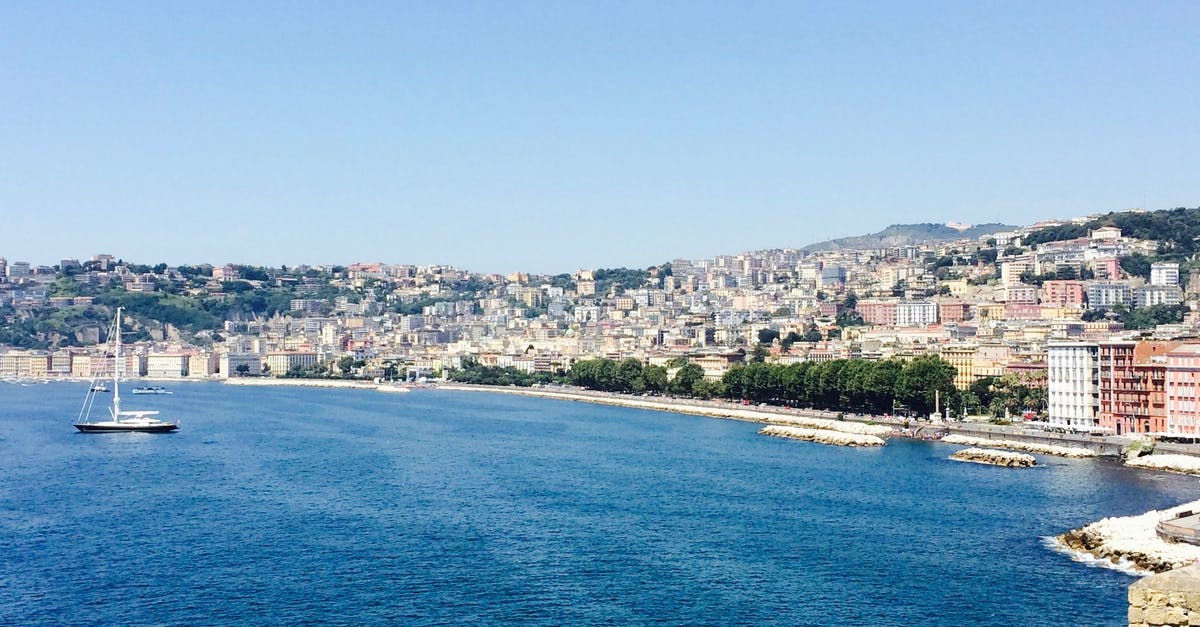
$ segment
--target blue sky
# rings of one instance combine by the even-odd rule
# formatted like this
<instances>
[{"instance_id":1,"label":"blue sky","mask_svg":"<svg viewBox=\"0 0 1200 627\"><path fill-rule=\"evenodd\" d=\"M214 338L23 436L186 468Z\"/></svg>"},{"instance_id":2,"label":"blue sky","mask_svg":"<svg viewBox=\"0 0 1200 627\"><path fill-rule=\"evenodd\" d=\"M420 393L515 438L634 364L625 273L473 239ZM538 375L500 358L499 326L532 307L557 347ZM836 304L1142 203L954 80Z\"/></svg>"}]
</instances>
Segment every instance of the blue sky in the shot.
<instances>
[{"instance_id":1,"label":"blue sky","mask_svg":"<svg viewBox=\"0 0 1200 627\"><path fill-rule=\"evenodd\" d=\"M643 267L679 257L702 257L873 232L891 223L962 221L1022 223L1101 211L1200 205L1200 37L1200 2L478 2L416 3L0 2L0 257L44 263L102 252L145 263L443 263L483 272L569 272L586 267Z\"/></svg>"}]
</instances>

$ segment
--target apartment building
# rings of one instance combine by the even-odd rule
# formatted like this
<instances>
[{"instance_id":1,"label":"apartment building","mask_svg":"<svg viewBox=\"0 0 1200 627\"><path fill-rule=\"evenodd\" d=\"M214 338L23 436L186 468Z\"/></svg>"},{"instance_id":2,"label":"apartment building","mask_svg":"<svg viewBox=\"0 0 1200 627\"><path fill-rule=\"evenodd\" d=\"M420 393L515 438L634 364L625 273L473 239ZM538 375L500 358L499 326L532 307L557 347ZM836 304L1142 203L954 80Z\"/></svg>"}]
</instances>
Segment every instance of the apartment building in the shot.
<instances>
[{"instance_id":1,"label":"apartment building","mask_svg":"<svg viewBox=\"0 0 1200 627\"><path fill-rule=\"evenodd\" d=\"M1048 421L1056 427L1071 429L1091 429L1099 426L1097 413L1099 388L1097 363L1098 347L1094 342L1052 342L1047 345Z\"/></svg>"},{"instance_id":2,"label":"apartment building","mask_svg":"<svg viewBox=\"0 0 1200 627\"><path fill-rule=\"evenodd\" d=\"M1164 432L1167 421L1166 383L1167 367L1167 354L1180 346L1180 342L1118 341L1099 341L1097 356L1099 395L1098 417L1100 426L1118 434Z\"/></svg>"},{"instance_id":3,"label":"apartment building","mask_svg":"<svg viewBox=\"0 0 1200 627\"><path fill-rule=\"evenodd\" d=\"M1085 290L1083 281L1069 280L1052 280L1043 282L1041 301L1043 305L1055 307L1076 308L1082 308L1085 303Z\"/></svg>"},{"instance_id":4,"label":"apartment building","mask_svg":"<svg viewBox=\"0 0 1200 627\"><path fill-rule=\"evenodd\" d=\"M1167 415L1165 433L1169 435L1177 435L1200 436L1200 345L1191 344L1178 347L1166 355L1167 366L1166 377Z\"/></svg>"}]
</instances>

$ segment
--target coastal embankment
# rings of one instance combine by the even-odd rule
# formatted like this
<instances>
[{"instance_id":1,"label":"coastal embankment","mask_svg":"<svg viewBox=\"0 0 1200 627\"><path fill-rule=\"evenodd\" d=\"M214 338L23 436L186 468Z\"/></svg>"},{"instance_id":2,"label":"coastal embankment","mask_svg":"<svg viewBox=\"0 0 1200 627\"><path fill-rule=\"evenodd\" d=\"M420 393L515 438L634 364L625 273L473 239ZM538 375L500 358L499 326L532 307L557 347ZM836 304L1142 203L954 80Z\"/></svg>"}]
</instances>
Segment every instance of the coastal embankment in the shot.
<instances>
[{"instance_id":1,"label":"coastal embankment","mask_svg":"<svg viewBox=\"0 0 1200 627\"><path fill-rule=\"evenodd\" d=\"M1182 512L1200 510L1200 501L1194 501L1163 510L1154 510L1135 516L1106 518L1058 536L1054 540L1058 547L1072 554L1078 559L1099 559L1119 568L1141 574L1164 572L1200 561L1200 547L1184 543L1168 542L1157 535L1156 527L1160 521L1173 518Z\"/></svg>"},{"instance_id":2,"label":"coastal embankment","mask_svg":"<svg viewBox=\"0 0 1200 627\"><path fill-rule=\"evenodd\" d=\"M880 437L894 431L894 426L849 420L837 420L830 412L810 412L794 409L757 407L751 408L718 401L702 401L640 397L562 388L549 389L514 388L444 384L437 387L442 390L495 392L560 400L578 401L639 409L645 409L794 427Z\"/></svg>"}]
</instances>

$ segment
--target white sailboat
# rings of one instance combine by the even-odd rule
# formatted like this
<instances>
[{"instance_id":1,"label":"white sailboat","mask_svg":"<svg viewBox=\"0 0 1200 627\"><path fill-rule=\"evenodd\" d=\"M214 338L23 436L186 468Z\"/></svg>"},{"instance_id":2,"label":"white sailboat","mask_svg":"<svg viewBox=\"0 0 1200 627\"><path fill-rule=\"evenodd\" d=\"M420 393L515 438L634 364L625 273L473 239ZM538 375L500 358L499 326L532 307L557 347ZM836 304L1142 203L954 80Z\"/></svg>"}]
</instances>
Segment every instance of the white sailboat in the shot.
<instances>
[{"instance_id":1,"label":"white sailboat","mask_svg":"<svg viewBox=\"0 0 1200 627\"><path fill-rule=\"evenodd\" d=\"M96 381L90 388L74 426L81 432L90 433L121 432L138 432L163 433L175 431L179 428L178 422L170 422L157 418L158 411L145 410L133 411L121 411L119 385L122 364L121 357L121 319L122 309L118 307L110 336L114 345L113 394L109 420L90 422L90 415L96 396Z\"/></svg>"}]
</instances>

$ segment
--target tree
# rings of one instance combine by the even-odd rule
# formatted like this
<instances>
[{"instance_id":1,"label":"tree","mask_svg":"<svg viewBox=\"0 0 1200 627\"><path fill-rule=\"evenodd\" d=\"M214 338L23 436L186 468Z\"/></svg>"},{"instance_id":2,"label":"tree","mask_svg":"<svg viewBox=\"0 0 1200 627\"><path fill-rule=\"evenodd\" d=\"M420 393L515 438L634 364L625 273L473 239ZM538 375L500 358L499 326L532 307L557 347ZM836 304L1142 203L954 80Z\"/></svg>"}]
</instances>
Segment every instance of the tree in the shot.
<instances>
[{"instance_id":1,"label":"tree","mask_svg":"<svg viewBox=\"0 0 1200 627\"><path fill-rule=\"evenodd\" d=\"M341 372L343 377L348 377L354 366L355 361L353 356L348 355L338 359L337 366Z\"/></svg>"},{"instance_id":2,"label":"tree","mask_svg":"<svg viewBox=\"0 0 1200 627\"><path fill-rule=\"evenodd\" d=\"M626 393L634 391L637 383L642 380L643 366L642 362L635 358L626 358L617 364L615 369L613 387L611 391L624 392Z\"/></svg>"},{"instance_id":3,"label":"tree","mask_svg":"<svg viewBox=\"0 0 1200 627\"><path fill-rule=\"evenodd\" d=\"M839 327L860 326L864 325L865 322L860 314L855 309L848 309L839 312L836 318L836 323Z\"/></svg>"},{"instance_id":4,"label":"tree","mask_svg":"<svg viewBox=\"0 0 1200 627\"><path fill-rule=\"evenodd\" d=\"M683 395L690 395L697 381L703 380L704 376L704 371L699 365L689 362L678 370L670 381L669 388L672 393Z\"/></svg>"},{"instance_id":5,"label":"tree","mask_svg":"<svg viewBox=\"0 0 1200 627\"><path fill-rule=\"evenodd\" d=\"M641 386L644 391L648 393L661 393L667 389L668 383L667 370L660 366L649 365L643 368L641 376Z\"/></svg>"},{"instance_id":6,"label":"tree","mask_svg":"<svg viewBox=\"0 0 1200 627\"><path fill-rule=\"evenodd\" d=\"M760 344L770 344L780 337L779 331L769 328L758 330L757 336Z\"/></svg>"},{"instance_id":7,"label":"tree","mask_svg":"<svg viewBox=\"0 0 1200 627\"><path fill-rule=\"evenodd\" d=\"M901 372L896 385L898 399L912 409L923 415L932 412L935 408L935 400L939 395L942 407L957 404L957 391L952 385L957 371L950 363L935 355L924 355L909 362Z\"/></svg>"},{"instance_id":8,"label":"tree","mask_svg":"<svg viewBox=\"0 0 1200 627\"><path fill-rule=\"evenodd\" d=\"M239 375L244 377L248 374L250 370L250 366L244 363L239 365L234 369Z\"/></svg>"}]
</instances>

